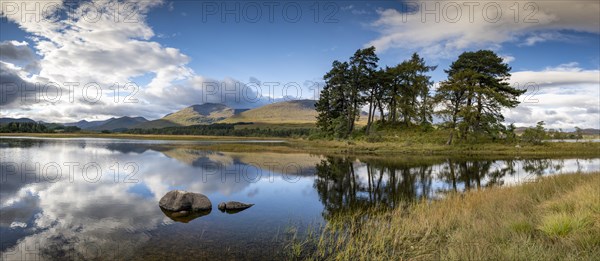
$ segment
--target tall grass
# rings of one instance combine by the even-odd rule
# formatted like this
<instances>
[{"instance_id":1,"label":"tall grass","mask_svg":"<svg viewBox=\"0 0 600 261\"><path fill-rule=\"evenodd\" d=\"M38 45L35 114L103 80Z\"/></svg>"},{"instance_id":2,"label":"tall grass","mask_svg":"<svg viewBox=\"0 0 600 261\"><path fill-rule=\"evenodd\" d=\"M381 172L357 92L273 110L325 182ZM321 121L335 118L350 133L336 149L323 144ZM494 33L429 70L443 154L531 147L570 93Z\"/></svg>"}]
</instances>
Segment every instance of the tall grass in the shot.
<instances>
[{"instance_id":1,"label":"tall grass","mask_svg":"<svg viewBox=\"0 0 600 261\"><path fill-rule=\"evenodd\" d=\"M452 194L439 201L412 203L403 208L386 211L374 209L364 210L332 218L319 236L292 243L313 251L295 257L300 259L325 260L600 260L600 173L563 175L543 178L537 182L513 187L495 188L461 194ZM295 254L302 253L296 248Z\"/></svg>"}]
</instances>

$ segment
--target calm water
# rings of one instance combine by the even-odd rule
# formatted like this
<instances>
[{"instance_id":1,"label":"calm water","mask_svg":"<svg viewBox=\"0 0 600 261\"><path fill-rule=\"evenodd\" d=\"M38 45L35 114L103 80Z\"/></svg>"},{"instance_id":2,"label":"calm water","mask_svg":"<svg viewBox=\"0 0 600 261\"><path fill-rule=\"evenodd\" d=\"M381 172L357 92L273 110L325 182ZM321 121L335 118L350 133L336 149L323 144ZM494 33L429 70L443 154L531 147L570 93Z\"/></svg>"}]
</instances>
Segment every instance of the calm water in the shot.
<instances>
[{"instance_id":1,"label":"calm water","mask_svg":"<svg viewBox=\"0 0 600 261\"><path fill-rule=\"evenodd\" d=\"M254 259L259 260L282 259L284 246L294 234L325 223L332 214L370 206L395 207L400 201L439 198L449 192L534 181L536 177L577 171L587 172L600 170L600 158L580 159L471 159L431 157L353 157L347 158L318 155L263 152L243 153L193 150L194 142L149 141L101 139L30 139L0 138L0 248L3 260L125 260L134 259L143 260L188 259L191 255L203 259ZM213 212L185 223L177 222L166 216L158 206L158 200L173 188L206 194L213 203ZM217 203L231 200L254 203L253 207L235 214L223 213L216 209Z\"/></svg>"}]
</instances>

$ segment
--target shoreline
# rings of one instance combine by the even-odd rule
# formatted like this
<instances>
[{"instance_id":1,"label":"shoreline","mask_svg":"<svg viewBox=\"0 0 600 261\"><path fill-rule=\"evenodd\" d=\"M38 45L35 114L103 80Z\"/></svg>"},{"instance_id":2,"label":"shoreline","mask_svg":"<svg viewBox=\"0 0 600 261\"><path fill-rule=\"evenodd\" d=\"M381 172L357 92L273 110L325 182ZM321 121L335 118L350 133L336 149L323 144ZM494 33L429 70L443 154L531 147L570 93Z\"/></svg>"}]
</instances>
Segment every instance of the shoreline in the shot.
<instances>
[{"instance_id":1,"label":"shoreline","mask_svg":"<svg viewBox=\"0 0 600 261\"><path fill-rule=\"evenodd\" d=\"M269 151L286 153L299 152L338 155L402 156L411 155L427 156L431 155L446 156L512 156L516 157L525 156L531 157L536 156L600 156L600 142L585 141L577 142L545 142L539 145L535 145L524 143L483 143L477 144L473 143L449 145L432 143L402 142L376 142L356 141L314 140L294 138L266 137L214 136L180 135L105 134L94 133L52 134L48 133L1 133L0 137L53 138L94 138L117 139L155 140L174 141L219 141L227 143L185 144L193 148L202 149L243 152Z\"/></svg>"},{"instance_id":2,"label":"shoreline","mask_svg":"<svg viewBox=\"0 0 600 261\"><path fill-rule=\"evenodd\" d=\"M465 260L469 259L482 260L514 259L519 260L589 260L600 253L597 245L600 228L597 195L597 186L600 182L600 171L585 174L573 173L540 178L534 182L505 187L504 186L449 194L444 198L433 202L419 201L406 203L399 208L391 209L370 208L341 213L330 218L329 222L323 229L313 231L317 236L291 240L288 245L304 250L290 253L293 258L324 259L341 260L351 258L366 260L404 259L409 260ZM472 238L478 239L474 245Z\"/></svg>"}]
</instances>

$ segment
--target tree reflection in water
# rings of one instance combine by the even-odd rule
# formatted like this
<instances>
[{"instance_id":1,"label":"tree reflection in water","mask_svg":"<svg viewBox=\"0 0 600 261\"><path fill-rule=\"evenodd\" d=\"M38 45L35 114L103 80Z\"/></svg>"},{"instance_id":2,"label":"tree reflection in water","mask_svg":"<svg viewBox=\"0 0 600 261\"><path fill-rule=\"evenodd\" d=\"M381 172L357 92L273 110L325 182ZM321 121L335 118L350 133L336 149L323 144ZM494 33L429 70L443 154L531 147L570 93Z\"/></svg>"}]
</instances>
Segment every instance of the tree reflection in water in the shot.
<instances>
[{"instance_id":1,"label":"tree reflection in water","mask_svg":"<svg viewBox=\"0 0 600 261\"><path fill-rule=\"evenodd\" d=\"M506 181L515 179L519 182L527 181L551 172L560 171L564 163L563 160L545 159L508 160L464 159L457 158L453 159L418 160L414 161L406 160L402 161L362 160L349 157L327 157L316 165L316 175L314 185L324 206L323 214L325 218L338 214L374 207L381 208L394 208L409 202L439 198L445 193L456 192L462 192L474 189L505 185Z\"/></svg>"}]
</instances>

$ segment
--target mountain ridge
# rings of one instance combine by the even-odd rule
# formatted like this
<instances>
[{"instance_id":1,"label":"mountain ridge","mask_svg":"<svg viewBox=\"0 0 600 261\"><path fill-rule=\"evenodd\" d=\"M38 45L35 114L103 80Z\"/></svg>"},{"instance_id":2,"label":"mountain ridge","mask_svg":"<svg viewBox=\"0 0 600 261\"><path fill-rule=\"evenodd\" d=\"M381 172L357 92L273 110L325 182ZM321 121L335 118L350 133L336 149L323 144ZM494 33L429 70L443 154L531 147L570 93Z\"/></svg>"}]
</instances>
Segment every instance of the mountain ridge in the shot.
<instances>
[{"instance_id":1,"label":"mountain ridge","mask_svg":"<svg viewBox=\"0 0 600 261\"><path fill-rule=\"evenodd\" d=\"M207 125L219 122L227 118L231 117L235 114L235 110L232 108L223 104L215 103L205 103L203 104L197 104L186 107L176 112L170 113L159 119L138 124L131 127L134 128L147 129L182 126L201 125Z\"/></svg>"},{"instance_id":2,"label":"mountain ridge","mask_svg":"<svg viewBox=\"0 0 600 261\"><path fill-rule=\"evenodd\" d=\"M272 103L242 112L220 122L227 123L250 122L261 123L294 123L298 124L315 123L318 113L315 108L315 100L303 99L305 100L295 100Z\"/></svg>"}]
</instances>

